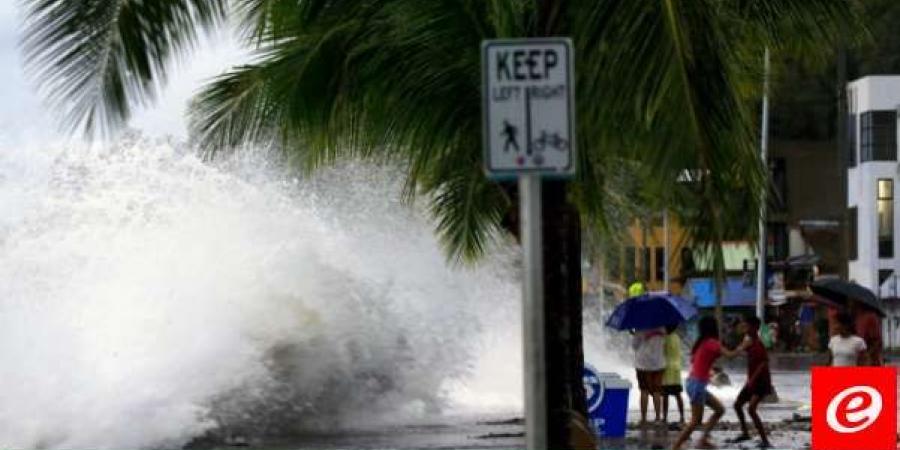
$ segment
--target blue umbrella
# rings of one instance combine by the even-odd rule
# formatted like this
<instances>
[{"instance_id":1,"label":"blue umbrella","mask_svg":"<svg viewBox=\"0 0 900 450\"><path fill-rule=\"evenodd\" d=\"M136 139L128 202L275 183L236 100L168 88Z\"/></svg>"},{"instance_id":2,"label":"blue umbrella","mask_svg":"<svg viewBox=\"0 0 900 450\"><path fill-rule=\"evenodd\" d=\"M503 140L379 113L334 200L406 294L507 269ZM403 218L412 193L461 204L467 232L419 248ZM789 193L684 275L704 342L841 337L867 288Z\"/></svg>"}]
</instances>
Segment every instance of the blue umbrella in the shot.
<instances>
[{"instance_id":1,"label":"blue umbrella","mask_svg":"<svg viewBox=\"0 0 900 450\"><path fill-rule=\"evenodd\" d=\"M617 306L607 321L606 325L615 329L622 330L636 329L640 330L679 324L697 315L697 309L689 302L681 297L665 293L650 293L630 298Z\"/></svg>"}]
</instances>

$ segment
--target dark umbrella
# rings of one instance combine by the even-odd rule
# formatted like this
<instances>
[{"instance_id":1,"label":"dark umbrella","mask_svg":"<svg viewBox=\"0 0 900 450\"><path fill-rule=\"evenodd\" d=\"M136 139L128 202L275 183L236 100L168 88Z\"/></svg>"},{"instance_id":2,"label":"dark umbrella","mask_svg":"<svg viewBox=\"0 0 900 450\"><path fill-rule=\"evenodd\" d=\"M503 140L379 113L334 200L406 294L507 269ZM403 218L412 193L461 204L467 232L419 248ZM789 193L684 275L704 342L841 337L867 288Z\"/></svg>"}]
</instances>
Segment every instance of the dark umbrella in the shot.
<instances>
[{"instance_id":1,"label":"dark umbrella","mask_svg":"<svg viewBox=\"0 0 900 450\"><path fill-rule=\"evenodd\" d=\"M881 317L885 316L881 306L880 302L872 291L854 282L850 282L837 279L824 279L813 282L810 286L813 293L832 301L842 306L847 307L850 299L854 299L863 305L877 312Z\"/></svg>"},{"instance_id":2,"label":"dark umbrella","mask_svg":"<svg viewBox=\"0 0 900 450\"><path fill-rule=\"evenodd\" d=\"M806 301L823 305L828 307L835 308L840 310L845 309L845 305L837 302L829 298L824 297L820 295L815 294L811 294L808 298L805 299Z\"/></svg>"},{"instance_id":3,"label":"dark umbrella","mask_svg":"<svg viewBox=\"0 0 900 450\"><path fill-rule=\"evenodd\" d=\"M630 298L617 306L607 321L606 325L614 329L623 330L635 329L640 330L679 324L698 314L696 308L688 301L678 296L663 293L657 294L652 293Z\"/></svg>"}]
</instances>

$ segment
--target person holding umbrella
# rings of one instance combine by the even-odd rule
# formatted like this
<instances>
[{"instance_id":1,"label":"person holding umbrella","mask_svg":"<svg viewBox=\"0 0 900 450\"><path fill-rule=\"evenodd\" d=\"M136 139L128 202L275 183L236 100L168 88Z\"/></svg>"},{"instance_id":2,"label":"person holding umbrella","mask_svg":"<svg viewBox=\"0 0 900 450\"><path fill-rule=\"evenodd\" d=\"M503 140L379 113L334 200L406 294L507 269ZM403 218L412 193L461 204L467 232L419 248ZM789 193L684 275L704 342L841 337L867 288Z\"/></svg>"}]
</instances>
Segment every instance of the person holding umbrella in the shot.
<instances>
[{"instance_id":1,"label":"person holding umbrella","mask_svg":"<svg viewBox=\"0 0 900 450\"><path fill-rule=\"evenodd\" d=\"M851 298L848 303L848 310L850 314L854 319L856 335L862 338L865 343L866 364L872 366L882 366L883 362L882 351L883 347L881 322L876 311L866 306L861 302Z\"/></svg>"},{"instance_id":2,"label":"person holding umbrella","mask_svg":"<svg viewBox=\"0 0 900 450\"><path fill-rule=\"evenodd\" d=\"M647 330L636 330L632 339L632 347L635 353L634 362L640 395L641 424L645 424L647 420L648 397L652 397L656 423L661 420L661 398L662 378L666 363L664 350L665 344L665 330L661 327Z\"/></svg>"},{"instance_id":3,"label":"person holding umbrella","mask_svg":"<svg viewBox=\"0 0 900 450\"><path fill-rule=\"evenodd\" d=\"M689 302L679 297L663 292L656 292L632 297L617 306L608 319L606 325L617 330L628 330L634 334L632 345L635 352L635 365L641 397L641 423L646 423L648 398L652 396L657 421L661 420L661 389L662 377L666 364L664 348L665 342L665 327L679 324L698 314L696 308Z\"/></svg>"},{"instance_id":4,"label":"person holding umbrella","mask_svg":"<svg viewBox=\"0 0 900 450\"><path fill-rule=\"evenodd\" d=\"M881 326L880 318L885 316L880 301L872 291L852 281L846 281L835 279L821 279L811 284L810 288L813 293L836 306L836 310L848 311L853 318L855 331L865 342L868 364L874 366L883 366Z\"/></svg>"}]
</instances>

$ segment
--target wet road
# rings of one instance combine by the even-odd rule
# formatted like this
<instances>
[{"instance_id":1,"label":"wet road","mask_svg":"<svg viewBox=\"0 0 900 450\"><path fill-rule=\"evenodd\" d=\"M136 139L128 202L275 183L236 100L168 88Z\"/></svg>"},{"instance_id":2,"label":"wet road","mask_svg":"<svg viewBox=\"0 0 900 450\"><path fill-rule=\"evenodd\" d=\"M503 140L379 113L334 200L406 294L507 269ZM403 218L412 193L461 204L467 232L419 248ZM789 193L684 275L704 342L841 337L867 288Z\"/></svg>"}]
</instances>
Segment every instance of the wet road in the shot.
<instances>
[{"instance_id":1,"label":"wet road","mask_svg":"<svg viewBox=\"0 0 900 450\"><path fill-rule=\"evenodd\" d=\"M432 423L350 432L301 436L279 442L251 442L248 448L292 450L327 449L472 449L524 448L523 429L520 420L507 416L482 416L446 417ZM775 371L772 378L779 396L779 403L761 405L761 415L769 428L770 438L776 449L809 449L810 436L809 423L801 419L809 416L810 386L810 373L795 371ZM625 439L607 440L600 445L602 449L634 450L656 448L667 448L678 431L665 426L651 426L639 428L632 425ZM730 370L731 386L710 389L729 408L744 381L744 375ZM738 434L735 412L729 409L713 437L714 441L720 443ZM633 392L629 404L629 422L635 424L639 416L636 398ZM737 445L723 445L719 448L740 449L756 448L756 439ZM670 405L670 421L678 418L674 405Z\"/></svg>"}]
</instances>

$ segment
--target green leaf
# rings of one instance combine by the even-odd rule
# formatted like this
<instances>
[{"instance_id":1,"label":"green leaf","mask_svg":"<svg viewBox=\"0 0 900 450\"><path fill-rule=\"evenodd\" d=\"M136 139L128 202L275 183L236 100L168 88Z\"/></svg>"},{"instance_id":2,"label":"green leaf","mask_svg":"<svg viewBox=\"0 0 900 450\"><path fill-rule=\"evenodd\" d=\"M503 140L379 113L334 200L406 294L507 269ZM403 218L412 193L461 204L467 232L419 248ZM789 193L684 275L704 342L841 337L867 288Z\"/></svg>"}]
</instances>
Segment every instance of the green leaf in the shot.
<instances>
[{"instance_id":1,"label":"green leaf","mask_svg":"<svg viewBox=\"0 0 900 450\"><path fill-rule=\"evenodd\" d=\"M224 17L226 0L26 0L24 4L27 16L23 45L29 69L38 80L40 89L71 131L101 132L122 125L129 117L134 107L154 98L163 84L171 57L193 46L202 27L211 26Z\"/></svg>"}]
</instances>

